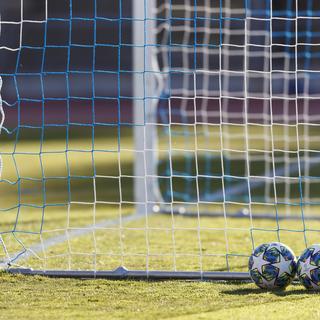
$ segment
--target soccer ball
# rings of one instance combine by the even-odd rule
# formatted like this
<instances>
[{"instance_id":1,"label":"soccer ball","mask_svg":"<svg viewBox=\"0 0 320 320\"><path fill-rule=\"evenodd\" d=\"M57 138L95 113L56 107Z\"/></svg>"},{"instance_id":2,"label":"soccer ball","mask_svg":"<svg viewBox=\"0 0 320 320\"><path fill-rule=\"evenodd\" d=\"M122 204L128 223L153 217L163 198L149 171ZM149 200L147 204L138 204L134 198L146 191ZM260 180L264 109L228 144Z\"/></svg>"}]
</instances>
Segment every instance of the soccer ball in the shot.
<instances>
[{"instance_id":1,"label":"soccer ball","mask_svg":"<svg viewBox=\"0 0 320 320\"><path fill-rule=\"evenodd\" d=\"M303 252L299 258L297 264L297 274L300 281L307 289L315 289L320 290L320 244L315 244L303 251Z\"/></svg>"},{"instance_id":2,"label":"soccer ball","mask_svg":"<svg viewBox=\"0 0 320 320\"><path fill-rule=\"evenodd\" d=\"M291 283L296 273L296 263L295 256L292 250L284 244L277 242L273 243L268 243L258 246L253 252L249 259L249 272L252 279L260 288L267 289L284 289Z\"/></svg>"}]
</instances>

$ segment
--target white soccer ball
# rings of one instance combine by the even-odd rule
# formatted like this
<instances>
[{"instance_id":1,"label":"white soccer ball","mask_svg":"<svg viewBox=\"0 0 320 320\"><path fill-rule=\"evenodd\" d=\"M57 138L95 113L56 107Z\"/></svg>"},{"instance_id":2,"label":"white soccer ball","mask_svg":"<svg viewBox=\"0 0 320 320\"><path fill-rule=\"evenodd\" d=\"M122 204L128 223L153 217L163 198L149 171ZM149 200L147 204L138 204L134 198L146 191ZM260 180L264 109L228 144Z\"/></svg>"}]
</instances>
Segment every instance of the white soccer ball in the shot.
<instances>
[{"instance_id":1,"label":"white soccer ball","mask_svg":"<svg viewBox=\"0 0 320 320\"><path fill-rule=\"evenodd\" d=\"M287 246L278 242L266 243L259 246L255 249L249 259L249 272L252 279L258 287L265 289L284 289L291 283L296 273L296 260L293 251Z\"/></svg>"},{"instance_id":2,"label":"white soccer ball","mask_svg":"<svg viewBox=\"0 0 320 320\"><path fill-rule=\"evenodd\" d=\"M300 282L308 289L313 289L320 290L320 244L314 244L303 251L302 255L298 258L297 267L297 274Z\"/></svg>"}]
</instances>

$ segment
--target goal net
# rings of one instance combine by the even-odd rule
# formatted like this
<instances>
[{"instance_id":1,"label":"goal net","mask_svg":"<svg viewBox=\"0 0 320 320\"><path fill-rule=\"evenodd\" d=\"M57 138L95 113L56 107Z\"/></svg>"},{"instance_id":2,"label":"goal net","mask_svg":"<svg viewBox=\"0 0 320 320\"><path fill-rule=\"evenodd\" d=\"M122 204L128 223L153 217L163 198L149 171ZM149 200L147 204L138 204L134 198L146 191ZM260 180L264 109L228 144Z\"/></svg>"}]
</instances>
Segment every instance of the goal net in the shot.
<instances>
[{"instance_id":1,"label":"goal net","mask_svg":"<svg viewBox=\"0 0 320 320\"><path fill-rule=\"evenodd\" d=\"M315 0L296 1L220 0L137 0L132 4L119 0L108 4L100 0L77 1L23 0L0 5L0 215L0 265L10 271L50 275L167 278L247 278L247 261L253 247L263 242L282 241L298 253L317 239L320 231L319 197L320 175L319 113L320 91L320 3Z\"/></svg>"}]
</instances>

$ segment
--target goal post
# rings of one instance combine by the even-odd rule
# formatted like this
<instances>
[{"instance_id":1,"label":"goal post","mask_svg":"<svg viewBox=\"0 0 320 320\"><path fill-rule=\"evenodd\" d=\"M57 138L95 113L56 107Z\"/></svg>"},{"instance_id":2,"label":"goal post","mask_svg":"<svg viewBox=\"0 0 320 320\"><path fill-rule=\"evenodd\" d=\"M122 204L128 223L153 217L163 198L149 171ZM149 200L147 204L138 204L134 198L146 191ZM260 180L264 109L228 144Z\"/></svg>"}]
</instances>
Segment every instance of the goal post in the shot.
<instances>
[{"instance_id":1,"label":"goal post","mask_svg":"<svg viewBox=\"0 0 320 320\"><path fill-rule=\"evenodd\" d=\"M320 78L319 50L320 2L313 0L297 1L223 0L171 0L99 1L47 0L20 1L10 6L0 3L0 265L11 273L84 278L187 279L246 280L248 259L254 247L263 242L282 241L297 253L317 240L320 231L319 200L320 172L319 168Z\"/></svg>"},{"instance_id":2,"label":"goal post","mask_svg":"<svg viewBox=\"0 0 320 320\"><path fill-rule=\"evenodd\" d=\"M156 147L158 140L156 122L157 124L157 108L158 104L157 93L157 79L160 71L156 70L157 64L155 53L156 53L157 38L156 31L156 0L149 1L139 0L133 6L134 19L133 20L133 50L134 62L133 66L134 78L134 119L135 149L136 147L134 172L135 178L135 184L134 189L137 214L148 214L148 212L152 212L159 202L160 198L160 193L157 178L158 165Z\"/></svg>"}]
</instances>

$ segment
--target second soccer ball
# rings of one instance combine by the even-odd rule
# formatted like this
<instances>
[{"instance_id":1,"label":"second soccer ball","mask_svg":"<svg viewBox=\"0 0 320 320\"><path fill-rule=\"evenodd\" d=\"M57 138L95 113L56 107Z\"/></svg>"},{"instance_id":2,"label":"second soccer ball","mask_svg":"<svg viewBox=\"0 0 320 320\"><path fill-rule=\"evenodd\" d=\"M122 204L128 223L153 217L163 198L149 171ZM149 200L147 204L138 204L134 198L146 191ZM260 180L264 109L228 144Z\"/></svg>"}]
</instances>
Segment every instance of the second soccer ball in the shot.
<instances>
[{"instance_id":1,"label":"second soccer ball","mask_svg":"<svg viewBox=\"0 0 320 320\"><path fill-rule=\"evenodd\" d=\"M299 258L297 264L297 273L299 280L307 289L311 289L320 290L320 244L315 244L305 249Z\"/></svg>"}]
</instances>

